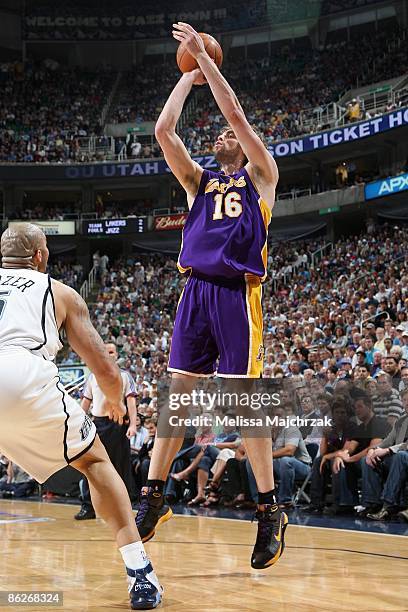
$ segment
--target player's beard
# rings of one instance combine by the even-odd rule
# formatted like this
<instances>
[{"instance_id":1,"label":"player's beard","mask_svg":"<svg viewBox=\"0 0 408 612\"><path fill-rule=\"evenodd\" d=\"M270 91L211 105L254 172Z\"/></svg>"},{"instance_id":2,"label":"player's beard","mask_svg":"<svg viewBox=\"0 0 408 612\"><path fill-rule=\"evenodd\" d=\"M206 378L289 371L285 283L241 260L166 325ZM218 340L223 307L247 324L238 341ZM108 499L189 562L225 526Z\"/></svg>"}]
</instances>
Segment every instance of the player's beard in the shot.
<instances>
[{"instance_id":1,"label":"player's beard","mask_svg":"<svg viewBox=\"0 0 408 612\"><path fill-rule=\"evenodd\" d=\"M241 149L238 143L234 149L228 150L223 146L214 152L214 156L218 163L222 166L231 165L235 165L239 163L240 158L243 158L243 154Z\"/></svg>"}]
</instances>

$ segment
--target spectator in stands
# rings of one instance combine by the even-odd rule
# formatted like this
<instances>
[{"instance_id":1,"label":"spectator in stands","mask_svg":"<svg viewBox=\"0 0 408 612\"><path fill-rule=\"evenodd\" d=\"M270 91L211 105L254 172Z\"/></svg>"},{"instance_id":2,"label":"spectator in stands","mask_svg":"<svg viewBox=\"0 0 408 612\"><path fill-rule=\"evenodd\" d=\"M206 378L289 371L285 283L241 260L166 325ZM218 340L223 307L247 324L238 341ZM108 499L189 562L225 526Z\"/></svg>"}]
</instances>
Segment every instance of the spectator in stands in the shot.
<instances>
[{"instance_id":1,"label":"spectator in stands","mask_svg":"<svg viewBox=\"0 0 408 612\"><path fill-rule=\"evenodd\" d=\"M373 398L373 411L376 416L386 419L391 427L403 414L403 409L400 397L398 391L392 387L392 379L386 372L377 375L377 385L378 393Z\"/></svg>"},{"instance_id":2,"label":"spectator in stands","mask_svg":"<svg viewBox=\"0 0 408 612\"><path fill-rule=\"evenodd\" d=\"M404 359L408 359L408 330L406 330L402 332L401 337L402 355Z\"/></svg>"},{"instance_id":3,"label":"spectator in stands","mask_svg":"<svg viewBox=\"0 0 408 612\"><path fill-rule=\"evenodd\" d=\"M355 122L360 120L361 118L361 114L360 101L355 98L347 105L346 120L349 122Z\"/></svg>"},{"instance_id":4,"label":"spectator in stands","mask_svg":"<svg viewBox=\"0 0 408 612\"><path fill-rule=\"evenodd\" d=\"M383 355L380 351L375 351L373 357L373 363L371 369L371 375L374 379L375 378L379 375L378 374L382 372L382 368L381 364L382 364Z\"/></svg>"},{"instance_id":5,"label":"spectator in stands","mask_svg":"<svg viewBox=\"0 0 408 612\"><path fill-rule=\"evenodd\" d=\"M155 419L151 418L145 420L144 425L148 432L148 436L141 448L138 455L138 461L134 464L134 468L136 476L136 482L139 492L146 483L147 481L148 472L157 430L157 423Z\"/></svg>"},{"instance_id":6,"label":"spectator in stands","mask_svg":"<svg viewBox=\"0 0 408 612\"><path fill-rule=\"evenodd\" d=\"M0 497L10 497L17 498L28 497L33 494L37 485L36 481L28 474L15 464L7 459L6 457L2 456L2 464L6 466L6 474L0 478Z\"/></svg>"},{"instance_id":7,"label":"spectator in stands","mask_svg":"<svg viewBox=\"0 0 408 612\"><path fill-rule=\"evenodd\" d=\"M398 390L401 379L401 375L400 371L399 366L400 357L395 357L395 353L388 355L385 360L384 367L384 371L390 376L393 389ZM396 351L396 354L400 356L402 352L397 347L393 347L390 351Z\"/></svg>"},{"instance_id":8,"label":"spectator in stands","mask_svg":"<svg viewBox=\"0 0 408 612\"><path fill-rule=\"evenodd\" d=\"M133 459L137 457L143 445L146 441L149 436L149 433L146 427L144 427L144 422L145 420L142 414L137 413L136 420L136 431L135 435L131 437L130 442L132 454Z\"/></svg>"},{"instance_id":9,"label":"spectator in stands","mask_svg":"<svg viewBox=\"0 0 408 612\"><path fill-rule=\"evenodd\" d=\"M319 452L319 456L314 459L312 467L311 486L310 492L311 502L305 511L312 514L320 514L323 510L328 485L332 475L331 466L331 461L335 458L337 451L341 450L345 445L346 441L351 439L353 431L353 427L350 421L351 411L351 404L345 397L338 397L333 401L332 408L332 426L323 429Z\"/></svg>"},{"instance_id":10,"label":"spectator in stands","mask_svg":"<svg viewBox=\"0 0 408 612\"><path fill-rule=\"evenodd\" d=\"M373 520L387 520L405 506L403 493L408 474L408 388L401 393L405 414L396 421L391 431L384 440L375 447L370 449L367 454L365 463L363 465L363 479L362 502L366 509L366 517Z\"/></svg>"},{"instance_id":11,"label":"spectator in stands","mask_svg":"<svg viewBox=\"0 0 408 612\"><path fill-rule=\"evenodd\" d=\"M385 332L383 327L377 327L376 330L376 341L374 345L374 351L378 351L381 353L383 352L385 348L384 343Z\"/></svg>"},{"instance_id":12,"label":"spectator in stands","mask_svg":"<svg viewBox=\"0 0 408 612\"><path fill-rule=\"evenodd\" d=\"M403 49L391 43L401 35L396 25L392 38L387 30L377 32L375 37L364 35L355 39L328 44L323 50L296 41L282 44L267 57L251 59L241 47L242 57L226 61L222 69L245 107L250 120L257 123L269 145L284 139L322 130L321 109L334 102L345 89L355 86L358 79L360 85L405 74L408 68L408 61ZM100 160L111 155L111 146L104 146L102 111L118 75L110 70L82 71L77 68L63 68L53 61L35 62L29 60L23 65L20 61L18 71L14 62L6 65L2 72L2 88L6 95L0 107L0 160L10 163L87 162ZM108 123L132 123L156 120L159 111L177 77L177 66L173 63L154 63L147 60L122 74L109 114L104 121ZM199 155L210 152L220 127L220 114L216 106L205 92L195 102L195 122L181 133L190 152ZM128 146L123 136L118 139L116 152L123 154L127 150L130 157L159 157L161 153L157 143L150 137L139 136L143 143L128 134ZM253 22L253 13L258 14L244 3L229 24L235 28L239 22L244 27ZM346 121L357 121L362 115L362 103L354 98L346 112ZM58 37L85 35L72 28L54 31L41 28L41 36ZM115 33L104 28L103 37L121 36L122 30L115 28ZM163 36L163 27L149 26L148 30ZM88 137L94 137L97 147L89 147ZM126 36L140 34L139 29L134 29ZM98 37L103 34L87 32L86 36ZM319 189L319 179L313 178L313 184ZM390 108L385 102L379 112ZM400 97L393 107L403 103ZM217 26L214 22L210 31L214 32Z\"/></svg>"},{"instance_id":13,"label":"spectator in stands","mask_svg":"<svg viewBox=\"0 0 408 612\"><path fill-rule=\"evenodd\" d=\"M281 509L292 509L294 505L293 500L294 489L296 481L304 480L310 471L311 467L311 459L300 431L297 427L292 426L286 427L278 426L273 428L273 466L276 479L279 480L278 495L278 502ZM246 459L250 490L253 501L257 502L258 498L256 483L249 461ZM283 408L279 406L274 410L274 415L281 419L285 416L285 412Z\"/></svg>"},{"instance_id":14,"label":"spectator in stands","mask_svg":"<svg viewBox=\"0 0 408 612\"><path fill-rule=\"evenodd\" d=\"M329 367L326 374L327 382L324 388L327 392L332 393L334 392L337 380L338 373L338 369L335 365Z\"/></svg>"},{"instance_id":15,"label":"spectator in stands","mask_svg":"<svg viewBox=\"0 0 408 612\"><path fill-rule=\"evenodd\" d=\"M314 426L313 422L321 416L317 407L317 400L315 405L313 398L309 395L304 395L300 401L301 411L301 418L305 421L305 425L299 427L302 437L306 444L313 443L319 445L321 438L321 428Z\"/></svg>"},{"instance_id":16,"label":"spectator in stands","mask_svg":"<svg viewBox=\"0 0 408 612\"><path fill-rule=\"evenodd\" d=\"M226 466L226 482L221 482L219 493L225 500L223 506L232 507L237 509L250 508L256 508L256 503L252 501L248 478L248 473L246 467L246 453L245 449L242 445L236 449L234 458L228 460Z\"/></svg>"},{"instance_id":17,"label":"spectator in stands","mask_svg":"<svg viewBox=\"0 0 408 612\"><path fill-rule=\"evenodd\" d=\"M327 509L327 514L341 514L351 512L358 503L358 478L361 474L362 464L369 449L378 445L391 429L385 419L375 415L369 396L360 392L355 395L354 406L355 414L360 423L350 435L350 439L346 440L341 450L337 451L332 462L332 476L334 500L333 506Z\"/></svg>"},{"instance_id":18,"label":"spectator in stands","mask_svg":"<svg viewBox=\"0 0 408 612\"><path fill-rule=\"evenodd\" d=\"M319 261L310 266L311 255L326 243L323 238L273 244L270 249L270 260L268 270L273 281L264 284L265 330L265 373L276 366L283 370L283 383L288 381L288 362L302 363L303 370L314 370L310 385L322 379L336 398L346 382L338 376L344 374L344 366L336 365L344 358L352 358L354 370L357 363L365 364L365 349L361 346L360 327L356 323L370 316L369 305L382 284L381 294L390 290L396 298L396 308L406 308L408 295L408 268L404 259L408 246L408 232L402 228L397 229L384 225L374 229L371 235L363 234L343 238ZM136 258L120 259L110 263L108 272L94 304L91 308L93 321L105 340L120 337L122 329L127 339L120 349L121 365L137 379L137 405L144 406L145 394L150 414L155 412L156 403L149 389L153 387L153 380L162 380L166 375L166 364L174 314L183 282L177 272L175 261L165 255L141 254ZM332 341L336 325L341 322L348 338L347 347L331 349L315 349L311 318L315 320L314 329L319 328ZM383 324L385 333L384 344L389 343L389 351L402 346L392 343L400 338L393 322L385 320ZM303 251L310 265L297 268L292 264ZM374 351L373 375L381 371L381 354ZM377 389L375 382L367 379L367 390L371 393ZM293 270L284 277L279 273L290 264ZM371 335L374 330L366 325L362 334ZM379 414L388 414L388 407L384 410L380 401ZM65 357L72 363L75 356L70 355ZM356 349L361 351L356 359ZM299 372L299 365L292 367Z\"/></svg>"},{"instance_id":19,"label":"spectator in stands","mask_svg":"<svg viewBox=\"0 0 408 612\"><path fill-rule=\"evenodd\" d=\"M370 371L371 369L368 363L364 363L364 364L357 367L356 370L358 370L358 378L361 384L362 388L365 388L365 384L366 382L370 377ZM355 371L355 381L357 377L357 374Z\"/></svg>"},{"instance_id":20,"label":"spectator in stands","mask_svg":"<svg viewBox=\"0 0 408 612\"><path fill-rule=\"evenodd\" d=\"M408 366L405 366L401 368L401 381L399 387L400 396L401 396L401 392L406 390L407 388L408 390Z\"/></svg>"},{"instance_id":21,"label":"spectator in stands","mask_svg":"<svg viewBox=\"0 0 408 612\"><path fill-rule=\"evenodd\" d=\"M33 63L27 62L22 73L16 75L12 63L3 83L3 90L6 94L0 106L0 161L11 162L32 162L36 163L57 162L90 161L98 158L97 153L81 152L81 138L93 136L100 131L98 111L102 113L103 103L113 85L115 76L109 71L85 72L75 68L63 68L55 62L46 61Z\"/></svg>"},{"instance_id":22,"label":"spectator in stands","mask_svg":"<svg viewBox=\"0 0 408 612\"><path fill-rule=\"evenodd\" d=\"M217 461L219 455L223 450L228 449L234 451L241 443L239 435L231 426L225 425L222 432L215 437L213 444L206 444L201 447L196 457L187 469L175 474L172 474L172 478L178 481L188 478L197 473L197 493L194 498L187 502L189 506L203 505L206 501L205 491L209 478L211 469Z\"/></svg>"}]
</instances>

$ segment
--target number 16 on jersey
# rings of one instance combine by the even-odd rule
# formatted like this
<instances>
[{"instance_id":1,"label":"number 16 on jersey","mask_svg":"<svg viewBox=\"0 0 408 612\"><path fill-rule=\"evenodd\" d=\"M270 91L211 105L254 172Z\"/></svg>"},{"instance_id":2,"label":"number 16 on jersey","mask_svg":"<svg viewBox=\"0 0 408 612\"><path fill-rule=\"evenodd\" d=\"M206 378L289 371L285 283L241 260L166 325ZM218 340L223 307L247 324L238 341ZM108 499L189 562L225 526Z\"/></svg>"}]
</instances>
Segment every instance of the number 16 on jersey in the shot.
<instances>
[{"instance_id":1,"label":"number 16 on jersey","mask_svg":"<svg viewBox=\"0 0 408 612\"><path fill-rule=\"evenodd\" d=\"M233 191L226 194L218 194L214 196L215 204L215 210L213 216L213 220L223 220L224 214L231 218L239 217L242 212L241 195L237 192Z\"/></svg>"}]
</instances>

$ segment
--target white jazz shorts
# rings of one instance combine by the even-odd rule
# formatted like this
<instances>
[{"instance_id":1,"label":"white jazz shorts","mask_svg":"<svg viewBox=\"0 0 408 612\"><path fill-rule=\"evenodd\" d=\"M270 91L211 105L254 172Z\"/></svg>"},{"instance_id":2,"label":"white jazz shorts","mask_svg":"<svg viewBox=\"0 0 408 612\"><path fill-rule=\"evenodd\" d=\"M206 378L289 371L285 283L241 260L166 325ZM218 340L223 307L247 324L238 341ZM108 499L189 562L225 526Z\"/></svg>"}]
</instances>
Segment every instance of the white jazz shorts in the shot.
<instances>
[{"instance_id":1,"label":"white jazz shorts","mask_svg":"<svg viewBox=\"0 0 408 612\"><path fill-rule=\"evenodd\" d=\"M70 397L60 382L57 368L55 364L22 348L7 347L0 350L0 452L41 483L45 482L50 476L85 453L93 444L96 434L95 426L76 401Z\"/></svg>"}]
</instances>

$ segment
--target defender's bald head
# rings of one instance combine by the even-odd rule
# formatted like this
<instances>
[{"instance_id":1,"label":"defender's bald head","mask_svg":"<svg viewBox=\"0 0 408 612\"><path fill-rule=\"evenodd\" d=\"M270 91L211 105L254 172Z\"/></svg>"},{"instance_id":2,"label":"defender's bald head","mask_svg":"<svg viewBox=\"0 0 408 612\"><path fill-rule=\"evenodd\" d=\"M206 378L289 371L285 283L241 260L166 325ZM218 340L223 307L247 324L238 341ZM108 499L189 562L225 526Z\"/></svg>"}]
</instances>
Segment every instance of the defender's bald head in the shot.
<instances>
[{"instance_id":1,"label":"defender's bald head","mask_svg":"<svg viewBox=\"0 0 408 612\"><path fill-rule=\"evenodd\" d=\"M48 254L45 235L39 227L30 223L20 223L6 229L1 236L1 243L2 267L24 267L36 269L44 268L39 264L44 258L45 251L47 253L45 260L45 267L48 259ZM40 250L44 257L40 256L40 262L34 261ZM40 270L45 272L45 268Z\"/></svg>"}]
</instances>

